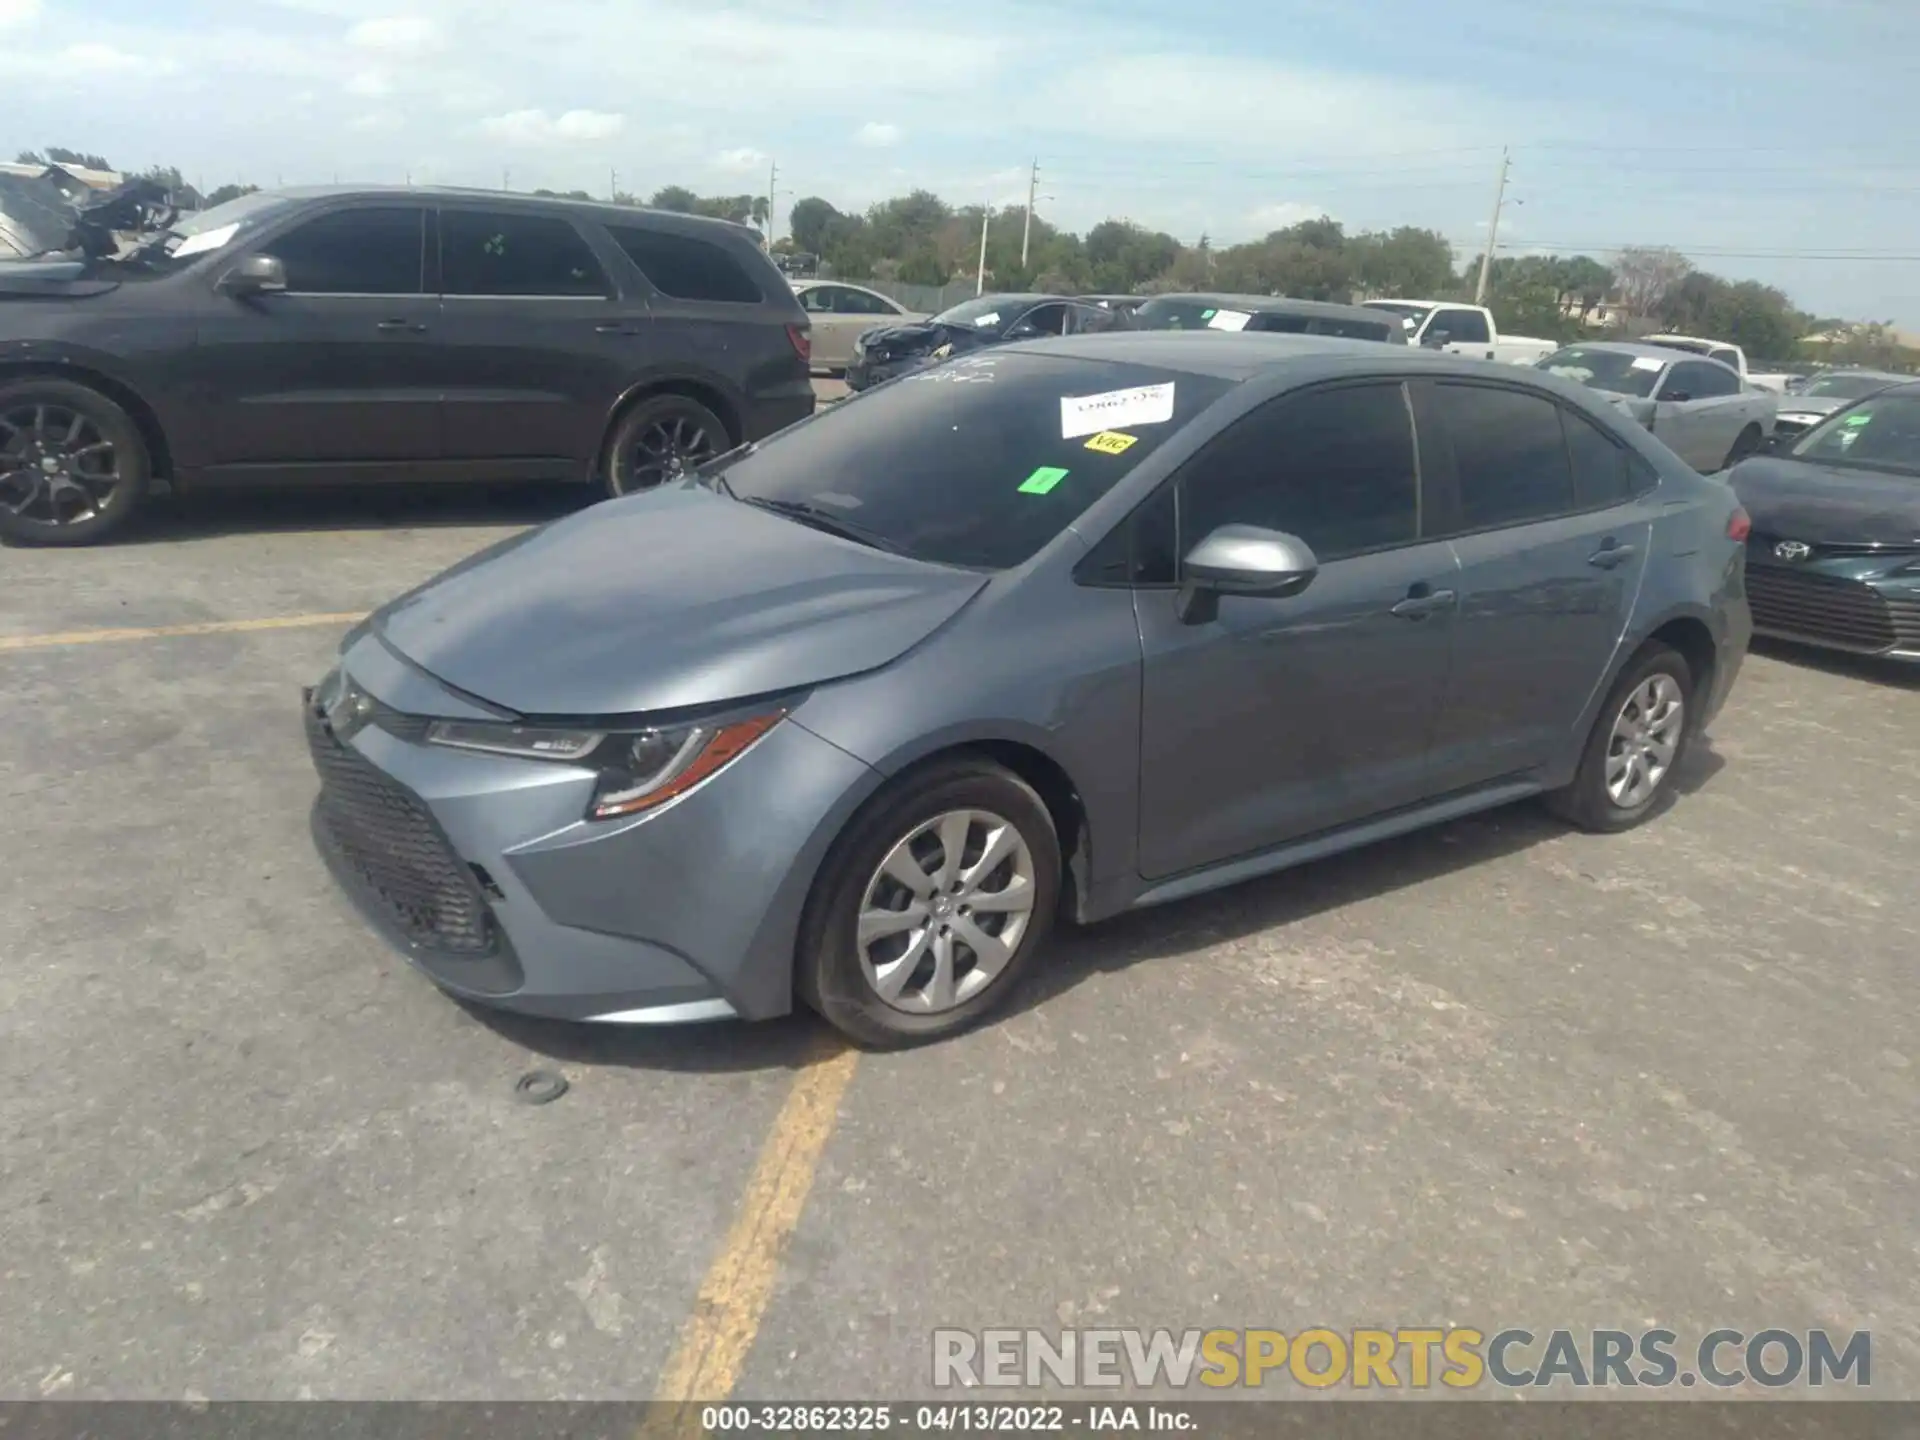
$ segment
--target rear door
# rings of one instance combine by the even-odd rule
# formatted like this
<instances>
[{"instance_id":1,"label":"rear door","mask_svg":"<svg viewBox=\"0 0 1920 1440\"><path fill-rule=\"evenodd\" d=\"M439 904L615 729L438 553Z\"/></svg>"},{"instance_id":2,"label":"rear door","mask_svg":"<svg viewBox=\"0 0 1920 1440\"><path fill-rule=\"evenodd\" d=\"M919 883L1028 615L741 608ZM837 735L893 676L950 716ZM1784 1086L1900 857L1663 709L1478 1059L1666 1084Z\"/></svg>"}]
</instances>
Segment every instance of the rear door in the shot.
<instances>
[{"instance_id":1,"label":"rear door","mask_svg":"<svg viewBox=\"0 0 1920 1440\"><path fill-rule=\"evenodd\" d=\"M444 403L444 454L474 474L516 478L575 478L592 462L628 376L636 372L647 342L649 318L643 297L619 292L585 231L564 214L444 202L439 211L442 335L453 375Z\"/></svg>"},{"instance_id":2,"label":"rear door","mask_svg":"<svg viewBox=\"0 0 1920 1440\"><path fill-rule=\"evenodd\" d=\"M203 312L187 379L202 399L209 466L217 479L222 470L274 469L295 478L384 477L389 467L402 474L439 456L441 392L447 380L437 301L426 292L427 208L403 200L355 203L293 220L235 255L266 254L281 260L287 274L287 291L241 298L212 293Z\"/></svg>"},{"instance_id":3,"label":"rear door","mask_svg":"<svg viewBox=\"0 0 1920 1440\"><path fill-rule=\"evenodd\" d=\"M843 369L850 363L855 341L869 330L901 320L903 312L883 298L856 287L827 283L812 284L799 292L800 304L808 312L811 328L811 360L816 368Z\"/></svg>"},{"instance_id":4,"label":"rear door","mask_svg":"<svg viewBox=\"0 0 1920 1440\"><path fill-rule=\"evenodd\" d=\"M1596 687L1605 676L1629 619L1651 543L1652 514L1637 497L1651 472L1594 422L1536 392L1491 383L1450 381L1418 386L1423 471L1431 477L1436 532L1449 535L1460 567L1453 670L1448 697L1436 730L1432 761L1437 789L1453 790L1533 770L1562 755Z\"/></svg>"}]
</instances>

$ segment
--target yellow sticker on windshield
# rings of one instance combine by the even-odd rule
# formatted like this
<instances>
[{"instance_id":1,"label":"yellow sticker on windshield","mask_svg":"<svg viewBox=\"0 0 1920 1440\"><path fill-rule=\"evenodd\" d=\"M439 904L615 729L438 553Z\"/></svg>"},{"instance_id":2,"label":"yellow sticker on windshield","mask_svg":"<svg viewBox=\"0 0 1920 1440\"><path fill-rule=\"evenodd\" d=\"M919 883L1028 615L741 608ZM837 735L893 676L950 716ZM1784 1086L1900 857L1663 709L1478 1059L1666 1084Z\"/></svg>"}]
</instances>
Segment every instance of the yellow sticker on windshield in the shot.
<instances>
[{"instance_id":1,"label":"yellow sticker on windshield","mask_svg":"<svg viewBox=\"0 0 1920 1440\"><path fill-rule=\"evenodd\" d=\"M1122 453L1137 442L1137 436L1120 432L1104 431L1091 436L1085 443L1085 448L1104 454L1115 455Z\"/></svg>"}]
</instances>

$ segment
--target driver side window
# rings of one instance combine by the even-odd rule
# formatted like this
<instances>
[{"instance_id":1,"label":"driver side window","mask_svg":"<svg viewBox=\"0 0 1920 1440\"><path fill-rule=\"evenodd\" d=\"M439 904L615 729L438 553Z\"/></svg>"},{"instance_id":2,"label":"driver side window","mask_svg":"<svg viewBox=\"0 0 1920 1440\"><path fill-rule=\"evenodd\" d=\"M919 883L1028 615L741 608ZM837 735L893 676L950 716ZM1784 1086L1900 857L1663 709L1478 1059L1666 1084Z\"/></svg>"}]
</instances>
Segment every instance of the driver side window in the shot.
<instances>
[{"instance_id":1,"label":"driver side window","mask_svg":"<svg viewBox=\"0 0 1920 1440\"><path fill-rule=\"evenodd\" d=\"M1068 316L1068 306L1056 303L1038 306L1021 317L1011 331L1015 334L1028 334L1059 335L1064 334Z\"/></svg>"},{"instance_id":2,"label":"driver side window","mask_svg":"<svg viewBox=\"0 0 1920 1440\"><path fill-rule=\"evenodd\" d=\"M1240 420L1189 461L1179 482L1178 551L1182 556L1214 530L1228 524L1254 525L1299 536L1324 561L1414 542L1420 535L1418 483L1411 415L1402 385L1385 381L1316 390L1271 401Z\"/></svg>"}]
</instances>

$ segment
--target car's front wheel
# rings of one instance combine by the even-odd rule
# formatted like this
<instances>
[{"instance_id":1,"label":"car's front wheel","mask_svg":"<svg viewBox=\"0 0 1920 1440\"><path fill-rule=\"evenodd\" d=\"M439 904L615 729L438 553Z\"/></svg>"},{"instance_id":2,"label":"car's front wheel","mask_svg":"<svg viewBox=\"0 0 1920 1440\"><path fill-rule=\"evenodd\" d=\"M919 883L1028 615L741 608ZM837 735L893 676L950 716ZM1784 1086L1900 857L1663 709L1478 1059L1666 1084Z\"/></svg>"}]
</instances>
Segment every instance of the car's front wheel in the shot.
<instances>
[{"instance_id":1,"label":"car's front wheel","mask_svg":"<svg viewBox=\"0 0 1920 1440\"><path fill-rule=\"evenodd\" d=\"M1633 827L1652 815L1669 796L1692 735L1694 679L1686 658L1670 648L1656 643L1645 646L1616 681L1596 719L1572 784L1548 797L1554 811L1585 830L1614 833Z\"/></svg>"},{"instance_id":2,"label":"car's front wheel","mask_svg":"<svg viewBox=\"0 0 1920 1440\"><path fill-rule=\"evenodd\" d=\"M126 524L144 500L151 480L151 461L137 425L122 407L95 389L63 379L30 377L0 384L0 537L27 544L76 546L98 542Z\"/></svg>"},{"instance_id":3,"label":"car's front wheel","mask_svg":"<svg viewBox=\"0 0 1920 1440\"><path fill-rule=\"evenodd\" d=\"M973 1025L1006 1002L1027 973L1052 924L1059 894L1061 863L1057 832L1043 800L1017 775L982 758L942 761L902 778L863 809L828 857L804 920L797 962L797 989L807 1003L856 1043L893 1049L941 1038Z\"/></svg>"},{"instance_id":4,"label":"car's front wheel","mask_svg":"<svg viewBox=\"0 0 1920 1440\"><path fill-rule=\"evenodd\" d=\"M615 496L651 489L677 479L733 447L734 441L720 417L691 397L675 393L664 393L643 398L628 409L614 425L607 449L606 488Z\"/></svg>"}]
</instances>

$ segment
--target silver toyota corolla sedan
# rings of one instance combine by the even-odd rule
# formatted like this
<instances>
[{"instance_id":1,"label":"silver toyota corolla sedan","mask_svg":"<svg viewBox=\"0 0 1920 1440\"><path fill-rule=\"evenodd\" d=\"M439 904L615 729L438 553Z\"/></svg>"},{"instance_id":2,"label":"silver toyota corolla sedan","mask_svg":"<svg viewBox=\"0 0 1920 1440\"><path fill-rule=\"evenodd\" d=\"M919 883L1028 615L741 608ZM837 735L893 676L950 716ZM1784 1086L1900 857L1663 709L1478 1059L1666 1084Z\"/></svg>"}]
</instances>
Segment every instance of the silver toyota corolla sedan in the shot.
<instances>
[{"instance_id":1,"label":"silver toyota corolla sedan","mask_svg":"<svg viewBox=\"0 0 1920 1440\"><path fill-rule=\"evenodd\" d=\"M627 1024L784 1014L799 998L863 1044L901 1045L954 1032L1004 1003L1036 961L1057 914L1085 922L1210 890L1413 828L1538 794L1587 829L1622 830L1660 808L1684 751L1729 693L1751 632L1742 579L1746 518L1726 485L1700 477L1616 408L1553 376L1351 340L1156 332L1023 343L909 375L657 489L601 504L482 552L368 617L304 707L321 789L312 817L319 848L363 913L439 986L475 1001L551 1016Z\"/></svg>"}]
</instances>

